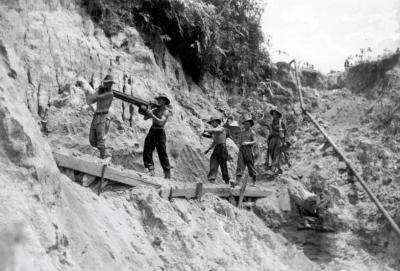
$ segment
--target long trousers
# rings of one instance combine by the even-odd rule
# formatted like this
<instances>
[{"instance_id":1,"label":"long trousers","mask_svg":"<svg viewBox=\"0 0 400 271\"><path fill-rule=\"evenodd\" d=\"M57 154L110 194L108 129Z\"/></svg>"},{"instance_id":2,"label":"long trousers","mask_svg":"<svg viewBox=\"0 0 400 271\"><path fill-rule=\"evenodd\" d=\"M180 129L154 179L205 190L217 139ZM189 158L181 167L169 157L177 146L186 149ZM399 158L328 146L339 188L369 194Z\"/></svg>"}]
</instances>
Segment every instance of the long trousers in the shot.
<instances>
[{"instance_id":1,"label":"long trousers","mask_svg":"<svg viewBox=\"0 0 400 271\"><path fill-rule=\"evenodd\" d=\"M90 145L97 148L100 150L104 150L106 146L105 147L106 136L108 132L110 124L110 120L108 116L108 114L95 114L92 121L90 129L89 138Z\"/></svg>"},{"instance_id":2,"label":"long trousers","mask_svg":"<svg viewBox=\"0 0 400 271\"><path fill-rule=\"evenodd\" d=\"M251 145L240 146L238 157L237 164L236 176L241 177L243 174L246 167L248 168L249 175L254 179L256 177L255 160L255 159L253 151L253 146Z\"/></svg>"},{"instance_id":3,"label":"long trousers","mask_svg":"<svg viewBox=\"0 0 400 271\"><path fill-rule=\"evenodd\" d=\"M170 170L170 164L168 156L166 149L166 135L164 129L157 129L151 128L148 133L145 139L143 155L144 166L150 170L154 169L153 153L156 148L161 165L165 173Z\"/></svg>"},{"instance_id":4,"label":"long trousers","mask_svg":"<svg viewBox=\"0 0 400 271\"><path fill-rule=\"evenodd\" d=\"M225 183L229 183L230 178L227 165L228 155L227 149L225 144L219 144L214 147L214 150L210 158L210 170L208 175L208 179L210 182L214 182L217 176L219 166L221 169L222 177L225 182Z\"/></svg>"},{"instance_id":5,"label":"long trousers","mask_svg":"<svg viewBox=\"0 0 400 271\"><path fill-rule=\"evenodd\" d=\"M269 140L268 148L271 158L271 162L272 166L275 166L279 168L281 167L281 156L282 148L284 141L283 139L276 135L273 135Z\"/></svg>"}]
</instances>

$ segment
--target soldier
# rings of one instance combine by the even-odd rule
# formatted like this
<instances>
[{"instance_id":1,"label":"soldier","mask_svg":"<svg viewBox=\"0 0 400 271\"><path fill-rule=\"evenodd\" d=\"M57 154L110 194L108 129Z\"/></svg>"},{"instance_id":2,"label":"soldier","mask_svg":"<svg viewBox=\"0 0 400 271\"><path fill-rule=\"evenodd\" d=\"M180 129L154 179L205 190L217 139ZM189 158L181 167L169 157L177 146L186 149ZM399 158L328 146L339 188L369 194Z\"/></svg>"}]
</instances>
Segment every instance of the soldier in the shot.
<instances>
[{"instance_id":1,"label":"soldier","mask_svg":"<svg viewBox=\"0 0 400 271\"><path fill-rule=\"evenodd\" d=\"M225 128L221 127L221 119L213 117L207 122L214 128L204 130L206 131L202 134L207 133L211 134L213 138L213 142L209 148L205 152L206 155L213 148L213 152L210 158L210 170L208 176L208 181L214 183L218 173L218 167L220 167L223 179L227 185L229 183L230 179L228 171L227 162L228 158L229 158L227 149L226 144L227 134Z\"/></svg>"},{"instance_id":2,"label":"soldier","mask_svg":"<svg viewBox=\"0 0 400 271\"><path fill-rule=\"evenodd\" d=\"M238 122L234 120L233 116L229 116L223 126L226 130L227 134L227 137L231 139L238 147L239 145L240 137L240 133L241 131Z\"/></svg>"},{"instance_id":3,"label":"soldier","mask_svg":"<svg viewBox=\"0 0 400 271\"><path fill-rule=\"evenodd\" d=\"M158 156L162 167L164 172L164 179L171 179L171 168L168 156L166 149L166 135L164 127L168 120L170 116L171 112L169 107L170 101L168 97L164 94L160 94L156 99L159 105L159 107L153 110L148 109L146 106L141 106L141 110L145 112L145 116L144 119L147 120L151 118L153 123L145 139L143 155L144 166L148 169L151 176L155 176L154 168L153 155L154 149L157 149Z\"/></svg>"},{"instance_id":4,"label":"soldier","mask_svg":"<svg viewBox=\"0 0 400 271\"><path fill-rule=\"evenodd\" d=\"M104 79L101 86L95 94L88 95L87 99L87 103L91 108L91 104L96 103L96 108L93 119L91 124L89 137L89 141L92 146L98 148L100 154L100 158L104 159L111 156L106 151L106 136L108 132L110 124L109 112L113 99L112 85L115 84L112 75L107 75Z\"/></svg>"},{"instance_id":5,"label":"soldier","mask_svg":"<svg viewBox=\"0 0 400 271\"><path fill-rule=\"evenodd\" d=\"M286 130L285 125L282 120L282 113L276 109L269 111L273 118L271 126L270 134L268 138L268 144L267 165L268 169L277 170L277 174L282 174L281 164L282 160L281 157L282 153L282 149L284 145L286 136Z\"/></svg>"},{"instance_id":6,"label":"soldier","mask_svg":"<svg viewBox=\"0 0 400 271\"><path fill-rule=\"evenodd\" d=\"M242 176L247 165L249 174L252 179L252 184L254 187L256 180L255 157L254 158L253 148L256 143L255 138L255 132L250 128L255 125L253 119L247 118L241 123L244 125L244 129L240 135L240 142L238 158L237 162L236 179L236 184L240 186Z\"/></svg>"}]
</instances>

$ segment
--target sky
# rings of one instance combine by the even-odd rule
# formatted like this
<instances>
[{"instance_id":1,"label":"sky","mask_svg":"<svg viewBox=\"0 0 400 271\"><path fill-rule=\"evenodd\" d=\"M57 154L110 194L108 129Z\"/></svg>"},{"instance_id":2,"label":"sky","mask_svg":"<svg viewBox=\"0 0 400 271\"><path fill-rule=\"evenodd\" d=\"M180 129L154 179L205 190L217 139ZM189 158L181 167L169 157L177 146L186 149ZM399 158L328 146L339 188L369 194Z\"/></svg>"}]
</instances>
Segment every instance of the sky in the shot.
<instances>
[{"instance_id":1,"label":"sky","mask_svg":"<svg viewBox=\"0 0 400 271\"><path fill-rule=\"evenodd\" d=\"M385 48L393 50L400 46L400 0L288 0L264 0L266 4L262 22L263 32L271 37L271 46L270 51L273 61L289 61L294 58L314 64L316 68L324 72L344 69L343 63L348 56L358 53L360 48L371 47L375 54L382 53ZM279 50L286 52L288 55L279 53Z\"/></svg>"}]
</instances>

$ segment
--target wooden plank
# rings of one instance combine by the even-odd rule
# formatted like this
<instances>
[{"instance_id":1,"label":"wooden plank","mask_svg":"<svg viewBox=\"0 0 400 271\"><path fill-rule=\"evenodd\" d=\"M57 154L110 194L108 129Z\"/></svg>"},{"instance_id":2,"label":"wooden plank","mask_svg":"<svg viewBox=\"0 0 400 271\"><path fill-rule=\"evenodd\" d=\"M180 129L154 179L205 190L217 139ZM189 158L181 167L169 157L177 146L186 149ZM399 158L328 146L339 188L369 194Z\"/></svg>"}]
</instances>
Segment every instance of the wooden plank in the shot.
<instances>
[{"instance_id":1,"label":"wooden plank","mask_svg":"<svg viewBox=\"0 0 400 271\"><path fill-rule=\"evenodd\" d=\"M196 186L196 198L200 200L203 194L203 183L197 183Z\"/></svg>"},{"instance_id":2,"label":"wooden plank","mask_svg":"<svg viewBox=\"0 0 400 271\"><path fill-rule=\"evenodd\" d=\"M211 193L223 198L228 198L231 196L239 196L240 192L240 189L233 189L228 186L224 187L212 186L207 186L203 185L203 195L207 193ZM171 189L170 198L185 198L189 199L197 197L197 188L194 186L189 188L185 188ZM247 188L244 194L244 197L248 197L261 198L266 197L272 192L268 191L264 191L256 188ZM166 191L160 194L166 196Z\"/></svg>"},{"instance_id":3,"label":"wooden plank","mask_svg":"<svg viewBox=\"0 0 400 271\"><path fill-rule=\"evenodd\" d=\"M162 198L169 199L171 194L171 188L167 188L169 189L161 189L159 192L160 197Z\"/></svg>"},{"instance_id":4,"label":"wooden plank","mask_svg":"<svg viewBox=\"0 0 400 271\"><path fill-rule=\"evenodd\" d=\"M238 204L238 208L243 208L242 203L244 198L247 185L248 179L248 178L247 176L244 180L242 185L240 189L239 196Z\"/></svg>"},{"instance_id":5,"label":"wooden plank","mask_svg":"<svg viewBox=\"0 0 400 271\"><path fill-rule=\"evenodd\" d=\"M61 167L71 169L88 174L99 177L101 177L102 171L102 165L97 163L86 161L86 160L54 152L53 155L55 159L58 166ZM108 166L106 172L105 170L104 178L117 182L133 186L152 186L158 188L162 187L159 184L152 182L144 180L139 174L133 171L122 171Z\"/></svg>"},{"instance_id":6,"label":"wooden plank","mask_svg":"<svg viewBox=\"0 0 400 271\"><path fill-rule=\"evenodd\" d=\"M217 195L217 196L225 198L230 196L232 193L231 189L228 185L227 187L203 187L203 194L210 193Z\"/></svg>"},{"instance_id":7,"label":"wooden plank","mask_svg":"<svg viewBox=\"0 0 400 271\"><path fill-rule=\"evenodd\" d=\"M261 198L269 196L272 192L270 191L262 190L255 188L248 188L245 190L244 197L248 197ZM236 189L232 191L233 196L239 196L240 194L240 190L238 189Z\"/></svg>"},{"instance_id":8,"label":"wooden plank","mask_svg":"<svg viewBox=\"0 0 400 271\"><path fill-rule=\"evenodd\" d=\"M175 189L171 189L170 198L188 198L186 199L196 198L196 191L195 187L191 188Z\"/></svg>"}]
</instances>

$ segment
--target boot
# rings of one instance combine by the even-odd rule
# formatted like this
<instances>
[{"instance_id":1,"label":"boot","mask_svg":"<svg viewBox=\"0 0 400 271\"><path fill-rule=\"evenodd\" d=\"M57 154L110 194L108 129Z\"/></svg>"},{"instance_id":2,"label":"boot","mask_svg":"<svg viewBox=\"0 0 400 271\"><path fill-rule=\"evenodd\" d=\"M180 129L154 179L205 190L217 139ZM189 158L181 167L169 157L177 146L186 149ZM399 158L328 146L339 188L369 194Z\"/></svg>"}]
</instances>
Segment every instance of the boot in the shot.
<instances>
[{"instance_id":1,"label":"boot","mask_svg":"<svg viewBox=\"0 0 400 271\"><path fill-rule=\"evenodd\" d=\"M107 152L105 148L103 149L102 147L100 150L99 148L100 154L100 158L102 159L111 158L111 154Z\"/></svg>"},{"instance_id":2,"label":"boot","mask_svg":"<svg viewBox=\"0 0 400 271\"><path fill-rule=\"evenodd\" d=\"M164 178L167 179L171 179L171 171L170 170L166 170L165 172L164 170Z\"/></svg>"},{"instance_id":3,"label":"boot","mask_svg":"<svg viewBox=\"0 0 400 271\"><path fill-rule=\"evenodd\" d=\"M252 184L250 185L254 187L255 185L256 187L256 177L253 177L252 180Z\"/></svg>"},{"instance_id":4,"label":"boot","mask_svg":"<svg viewBox=\"0 0 400 271\"><path fill-rule=\"evenodd\" d=\"M153 177L154 175L155 177L155 170L154 169L150 169L149 167L149 175Z\"/></svg>"},{"instance_id":5,"label":"boot","mask_svg":"<svg viewBox=\"0 0 400 271\"><path fill-rule=\"evenodd\" d=\"M103 159L105 158L106 154L105 149L101 148L100 150L99 148L100 154L100 158Z\"/></svg>"},{"instance_id":6,"label":"boot","mask_svg":"<svg viewBox=\"0 0 400 271\"><path fill-rule=\"evenodd\" d=\"M236 185L240 186L241 184L241 180L242 176L237 176L236 181Z\"/></svg>"}]
</instances>

